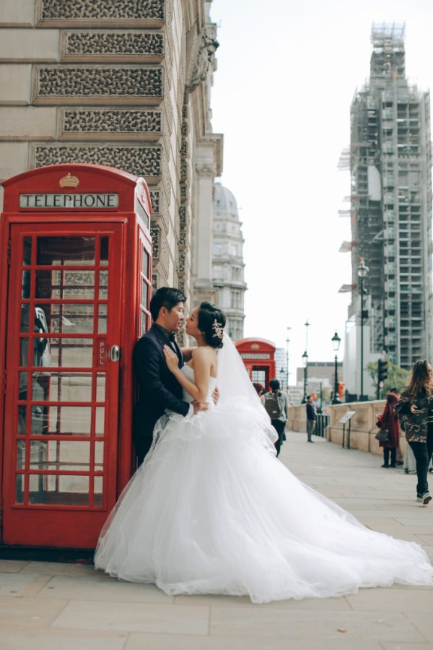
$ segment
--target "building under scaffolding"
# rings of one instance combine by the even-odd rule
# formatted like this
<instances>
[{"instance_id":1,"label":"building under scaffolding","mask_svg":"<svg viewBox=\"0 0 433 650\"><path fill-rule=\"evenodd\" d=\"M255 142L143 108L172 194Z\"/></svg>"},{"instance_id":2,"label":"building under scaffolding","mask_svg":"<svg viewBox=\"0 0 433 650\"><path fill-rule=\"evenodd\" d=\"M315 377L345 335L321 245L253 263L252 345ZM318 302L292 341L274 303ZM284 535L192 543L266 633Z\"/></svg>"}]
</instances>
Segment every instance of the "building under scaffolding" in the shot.
<instances>
[{"instance_id":1,"label":"building under scaffolding","mask_svg":"<svg viewBox=\"0 0 433 650\"><path fill-rule=\"evenodd\" d=\"M429 94L420 92L416 87L410 86L405 74L405 24L373 24L371 36L373 49L371 57L369 82L355 95L351 108L351 142L349 156L344 152L343 158L349 159L351 176L352 280L352 300L348 317L359 321L359 305L357 268L362 257L369 268L367 284L368 290L370 346L371 353L387 352L392 362L409 369L416 359L430 357L431 249L431 190L430 109Z\"/></svg>"}]
</instances>

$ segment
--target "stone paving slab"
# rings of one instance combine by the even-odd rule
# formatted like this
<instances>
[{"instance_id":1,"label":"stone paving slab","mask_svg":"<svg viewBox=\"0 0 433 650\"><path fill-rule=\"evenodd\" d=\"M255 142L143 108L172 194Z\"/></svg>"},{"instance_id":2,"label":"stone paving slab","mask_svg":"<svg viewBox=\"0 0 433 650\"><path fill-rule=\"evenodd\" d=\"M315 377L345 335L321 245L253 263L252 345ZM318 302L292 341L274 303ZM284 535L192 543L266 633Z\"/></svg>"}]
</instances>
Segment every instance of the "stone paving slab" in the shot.
<instances>
[{"instance_id":1,"label":"stone paving slab","mask_svg":"<svg viewBox=\"0 0 433 650\"><path fill-rule=\"evenodd\" d=\"M421 635L416 626L401 613L381 611L347 611L343 612L315 611L313 617L310 611L280 609L276 608L238 609L213 607L211 611L210 635L244 636L247 629L249 635L257 637L268 636L273 637L332 640L338 638L341 633L337 630L344 629L345 641L359 640L424 642L426 639Z\"/></svg>"},{"instance_id":2,"label":"stone paving slab","mask_svg":"<svg viewBox=\"0 0 433 650\"><path fill-rule=\"evenodd\" d=\"M395 585L389 588L363 589L357 594L339 598L278 601L263 605L253 605L247 597L203 596L167 596L154 586L126 583L111 578L87 565L0 560L0 650L428 650L433 650L433 588ZM317 439L315 445L306 445L305 434L290 433L279 457L301 480L333 499L372 529L422 544L429 556L433 558L433 501L430 507L418 506L415 497L416 476L404 474L403 469L387 470L380 467L381 458L356 450L344 450L339 446Z\"/></svg>"},{"instance_id":3,"label":"stone paving slab","mask_svg":"<svg viewBox=\"0 0 433 650\"><path fill-rule=\"evenodd\" d=\"M70 601L52 624L56 628L108 631L112 630L134 632L138 632L207 635L209 630L209 608L205 606L171 606L164 605L123 602L77 601Z\"/></svg>"},{"instance_id":4,"label":"stone paving slab","mask_svg":"<svg viewBox=\"0 0 433 650\"><path fill-rule=\"evenodd\" d=\"M39 593L40 598L66 599L71 600L94 600L116 602L137 602L159 604L173 604L174 598L167 595L153 585L135 584L116 580L99 572L96 578L91 577L53 576Z\"/></svg>"},{"instance_id":5,"label":"stone paving slab","mask_svg":"<svg viewBox=\"0 0 433 650\"><path fill-rule=\"evenodd\" d=\"M188 636L180 638L167 635L148 635L132 634L124 650L383 650L383 646L377 641L344 641L345 633L339 633L340 639L322 640L285 638L269 637L225 637L221 636L215 637L209 636L200 638ZM432 647L418 643L415 647L419 650L424 650Z\"/></svg>"}]
</instances>

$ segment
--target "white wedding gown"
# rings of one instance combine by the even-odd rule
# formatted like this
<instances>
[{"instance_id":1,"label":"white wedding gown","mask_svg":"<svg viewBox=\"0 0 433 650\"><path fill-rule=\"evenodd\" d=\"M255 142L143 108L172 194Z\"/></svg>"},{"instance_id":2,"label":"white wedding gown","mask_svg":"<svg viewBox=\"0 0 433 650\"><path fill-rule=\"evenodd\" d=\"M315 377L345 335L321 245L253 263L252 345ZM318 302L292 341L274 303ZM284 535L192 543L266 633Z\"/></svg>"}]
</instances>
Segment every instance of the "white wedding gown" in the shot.
<instances>
[{"instance_id":1,"label":"white wedding gown","mask_svg":"<svg viewBox=\"0 0 433 650\"><path fill-rule=\"evenodd\" d=\"M153 447L121 496L101 535L95 557L95 567L124 580L155 584L168 594L217 594L248 595L255 604L288 598L331 597L355 592L361 587L389 586L394 582L406 585L433 585L433 571L426 554L417 543L397 540L389 536L371 531L334 503L298 480L275 456L269 418L253 392L231 398L217 380L221 396L217 406L188 419L176 414L162 417L155 429ZM234 392L247 375L237 367L238 375L225 369L225 385ZM183 370L192 381L194 371L185 365ZM226 336L224 345L235 347ZM209 393L213 390L216 380L211 379ZM192 400L186 392L183 399Z\"/></svg>"}]
</instances>

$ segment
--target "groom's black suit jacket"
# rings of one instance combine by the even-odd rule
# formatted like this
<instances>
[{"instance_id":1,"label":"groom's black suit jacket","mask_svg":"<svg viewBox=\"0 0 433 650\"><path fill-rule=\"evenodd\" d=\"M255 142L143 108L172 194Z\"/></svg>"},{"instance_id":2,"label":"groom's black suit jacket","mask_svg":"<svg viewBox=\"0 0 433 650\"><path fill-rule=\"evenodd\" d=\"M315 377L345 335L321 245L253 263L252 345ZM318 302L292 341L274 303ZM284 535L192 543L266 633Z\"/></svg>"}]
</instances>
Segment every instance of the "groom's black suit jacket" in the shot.
<instances>
[{"instance_id":1,"label":"groom's black suit jacket","mask_svg":"<svg viewBox=\"0 0 433 650\"><path fill-rule=\"evenodd\" d=\"M154 427L156 422L163 414L166 408L185 416L189 410L189 404L182 400L182 388L174 376L169 370L164 356L163 347L170 343L162 330L154 324L148 332L138 340L135 346L133 356L134 366L138 381L139 389L138 401L134 411L133 428L133 434L138 460L140 464L151 446ZM183 365L182 353L176 342L172 342L172 347L179 359L179 368Z\"/></svg>"}]
</instances>

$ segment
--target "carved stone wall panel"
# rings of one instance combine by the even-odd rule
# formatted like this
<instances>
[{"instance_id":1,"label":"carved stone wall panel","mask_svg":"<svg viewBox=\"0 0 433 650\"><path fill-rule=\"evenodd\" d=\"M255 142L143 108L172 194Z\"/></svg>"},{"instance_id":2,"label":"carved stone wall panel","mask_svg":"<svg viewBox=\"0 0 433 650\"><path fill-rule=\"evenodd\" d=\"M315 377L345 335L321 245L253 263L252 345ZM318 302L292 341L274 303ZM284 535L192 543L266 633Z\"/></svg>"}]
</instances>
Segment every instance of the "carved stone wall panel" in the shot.
<instances>
[{"instance_id":1,"label":"carved stone wall panel","mask_svg":"<svg viewBox=\"0 0 433 650\"><path fill-rule=\"evenodd\" d=\"M170 252L167 237L162 236L160 242L160 247L158 268L163 273L165 277L167 277L170 264Z\"/></svg>"},{"instance_id":2,"label":"carved stone wall panel","mask_svg":"<svg viewBox=\"0 0 433 650\"><path fill-rule=\"evenodd\" d=\"M164 55L164 35L159 32L131 31L113 31L83 31L63 32L61 46L62 60L69 61L129 61L160 62Z\"/></svg>"},{"instance_id":3,"label":"carved stone wall panel","mask_svg":"<svg viewBox=\"0 0 433 650\"><path fill-rule=\"evenodd\" d=\"M150 231L152 242L152 250L153 260L159 259L161 243L161 227L156 223L152 219Z\"/></svg>"},{"instance_id":4,"label":"carved stone wall panel","mask_svg":"<svg viewBox=\"0 0 433 650\"><path fill-rule=\"evenodd\" d=\"M171 203L171 196L174 182L170 174L170 168L166 159L163 158L161 168L162 166L162 178L161 180L165 195L167 198L168 205L172 204Z\"/></svg>"},{"instance_id":5,"label":"carved stone wall panel","mask_svg":"<svg viewBox=\"0 0 433 650\"><path fill-rule=\"evenodd\" d=\"M161 138L165 124L164 112L158 109L150 110L133 110L120 109L61 109L60 114L59 132L61 139L76 140L95 139L102 134L105 139L116 140L126 140L130 139L135 141L139 139L156 141Z\"/></svg>"},{"instance_id":6,"label":"carved stone wall panel","mask_svg":"<svg viewBox=\"0 0 433 650\"><path fill-rule=\"evenodd\" d=\"M123 27L160 27L165 21L165 0L104 0L104 2L95 2L95 0L37 0L37 25L45 27L50 26L73 26L98 27L108 25Z\"/></svg>"},{"instance_id":7,"label":"carved stone wall panel","mask_svg":"<svg viewBox=\"0 0 433 650\"><path fill-rule=\"evenodd\" d=\"M152 214L159 214L161 211L160 207L161 203L161 192L158 190L152 190L154 191L150 191L150 197L152 209Z\"/></svg>"},{"instance_id":8,"label":"carved stone wall panel","mask_svg":"<svg viewBox=\"0 0 433 650\"><path fill-rule=\"evenodd\" d=\"M35 77L34 81L35 95L34 104L104 104L110 103L135 104L157 104L162 101L164 84L163 71L162 67L140 66L110 66L63 65L59 66L36 66L34 71Z\"/></svg>"},{"instance_id":9,"label":"carved stone wall panel","mask_svg":"<svg viewBox=\"0 0 433 650\"><path fill-rule=\"evenodd\" d=\"M166 121L165 120L166 126L167 135L171 136L173 128L173 123L174 117L172 104L169 92L165 92L164 98L163 107L165 111Z\"/></svg>"},{"instance_id":10,"label":"carved stone wall panel","mask_svg":"<svg viewBox=\"0 0 433 650\"><path fill-rule=\"evenodd\" d=\"M32 167L37 168L48 165L77 162L84 163L104 165L123 170L136 175L143 175L149 183L159 182L161 175L161 167L162 151L161 147L145 147L137 146L133 147L111 146L74 146L66 145L48 146L36 143L32 148Z\"/></svg>"},{"instance_id":11,"label":"carved stone wall panel","mask_svg":"<svg viewBox=\"0 0 433 650\"><path fill-rule=\"evenodd\" d=\"M187 256L185 252L183 251L179 251L178 256L177 266L177 270L178 274L183 274L186 272L187 266Z\"/></svg>"}]
</instances>

